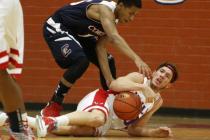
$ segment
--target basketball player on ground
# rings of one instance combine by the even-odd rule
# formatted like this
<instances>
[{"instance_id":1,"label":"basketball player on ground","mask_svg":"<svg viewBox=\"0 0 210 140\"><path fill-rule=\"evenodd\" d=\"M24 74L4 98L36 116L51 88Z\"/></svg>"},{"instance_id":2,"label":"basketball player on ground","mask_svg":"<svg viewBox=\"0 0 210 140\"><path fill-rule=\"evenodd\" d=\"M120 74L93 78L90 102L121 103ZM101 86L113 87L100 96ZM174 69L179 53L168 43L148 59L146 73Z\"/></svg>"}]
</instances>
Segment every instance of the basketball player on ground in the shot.
<instances>
[{"instance_id":1,"label":"basketball player on ground","mask_svg":"<svg viewBox=\"0 0 210 140\"><path fill-rule=\"evenodd\" d=\"M162 137L167 137L172 135L170 128L166 127L152 128L145 127L145 125L149 120L155 111L157 111L161 106L163 102L160 93L165 89L170 87L177 79L178 73L176 68L173 64L169 63L163 63L157 67L156 71L153 72L151 81L149 80L141 74L134 72L122 77L120 77L113 81L110 86L110 89L117 92L126 91L135 91L139 96L143 102L143 109L139 115L139 117L134 120L129 120L125 121L118 118L114 113L112 105L115 95L101 89L93 91L83 98L78 104L77 111L58 117L52 118L54 117L37 117L37 121L39 124L38 131L39 136L43 135L43 120L48 128L48 130L55 134L62 135L84 136L92 136L105 135L108 129L112 128L117 129L121 129L127 127L127 131L129 135L134 136ZM118 122L115 124L111 122Z\"/></svg>"},{"instance_id":2,"label":"basketball player on ground","mask_svg":"<svg viewBox=\"0 0 210 140\"><path fill-rule=\"evenodd\" d=\"M28 117L29 125L31 127L37 129L38 135L40 137L44 137L47 133L47 131L59 135L84 136L98 136L105 135L108 129L119 129L127 128L127 131L130 136L149 137L168 137L172 135L170 128L166 127L153 128L149 128L145 126L154 113L160 108L163 102L160 93L165 89L170 87L172 83L176 81L178 76L178 72L176 68L173 64L169 63L164 63L159 65L152 75L152 79L150 81L142 75L136 72L131 73L125 76L120 77L113 81L110 86L111 91L112 90L116 92L106 91L102 89L98 89L90 93L83 98L79 103L76 111L68 114L57 117L43 117L37 116L36 120L34 117ZM142 106L143 109L139 115L139 117L133 120L122 120L118 118L115 114L113 110L113 102L116 94L117 94L123 91L131 91L137 93L143 103ZM2 118L0 114L0 119L1 125L5 123Z\"/></svg>"},{"instance_id":3,"label":"basketball player on ground","mask_svg":"<svg viewBox=\"0 0 210 140\"><path fill-rule=\"evenodd\" d=\"M22 8L20 4L19 0L0 0L0 99L9 118L10 128L9 133L10 131L11 140L30 140L34 139L31 131L27 126L25 109L20 89L16 82L13 78L19 75L21 71L23 60L24 39L23 30L23 21Z\"/></svg>"},{"instance_id":4,"label":"basketball player on ground","mask_svg":"<svg viewBox=\"0 0 210 140\"><path fill-rule=\"evenodd\" d=\"M65 95L77 80L81 77L88 67L90 62L99 67L101 83L104 90L107 90L111 82L116 76L116 72L114 59L111 54L108 53L105 46L108 42L112 42L117 49L118 49L133 61L139 69L139 72L149 77L151 75L151 71L147 64L132 50L126 42L119 34L116 27L117 20L120 23L126 23L132 21L138 11L141 7L141 0L116 0L112 1L102 0L88 0L68 4L57 11L51 16L47 20L44 25L44 37L54 57L56 62L61 68L66 69L51 99L45 108L40 112L44 116L59 116L62 109L62 104Z\"/></svg>"}]
</instances>

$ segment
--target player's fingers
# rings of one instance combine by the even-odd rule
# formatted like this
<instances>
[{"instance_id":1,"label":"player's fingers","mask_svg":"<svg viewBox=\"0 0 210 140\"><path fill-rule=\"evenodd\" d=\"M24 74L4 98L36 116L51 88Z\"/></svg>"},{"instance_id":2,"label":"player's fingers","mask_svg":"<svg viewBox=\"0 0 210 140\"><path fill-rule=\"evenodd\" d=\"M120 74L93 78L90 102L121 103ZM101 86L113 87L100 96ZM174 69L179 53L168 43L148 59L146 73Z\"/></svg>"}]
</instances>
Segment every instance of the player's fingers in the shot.
<instances>
[{"instance_id":1,"label":"player's fingers","mask_svg":"<svg viewBox=\"0 0 210 140\"><path fill-rule=\"evenodd\" d=\"M145 76L148 78L150 78L148 68L146 67L144 68L145 74Z\"/></svg>"},{"instance_id":2,"label":"player's fingers","mask_svg":"<svg viewBox=\"0 0 210 140\"><path fill-rule=\"evenodd\" d=\"M139 71L142 75L143 73L142 66L140 64L139 69Z\"/></svg>"},{"instance_id":3,"label":"player's fingers","mask_svg":"<svg viewBox=\"0 0 210 140\"><path fill-rule=\"evenodd\" d=\"M149 67L148 71L150 79L151 79L152 75L152 71Z\"/></svg>"},{"instance_id":4,"label":"player's fingers","mask_svg":"<svg viewBox=\"0 0 210 140\"><path fill-rule=\"evenodd\" d=\"M169 127L163 126L162 127L158 127L163 130L168 130L169 132L170 128Z\"/></svg>"},{"instance_id":5,"label":"player's fingers","mask_svg":"<svg viewBox=\"0 0 210 140\"><path fill-rule=\"evenodd\" d=\"M167 128L168 134L169 137L173 137L173 136L172 132L170 128Z\"/></svg>"},{"instance_id":6,"label":"player's fingers","mask_svg":"<svg viewBox=\"0 0 210 140\"><path fill-rule=\"evenodd\" d=\"M142 65L141 64L142 74L146 76L146 74L145 67Z\"/></svg>"},{"instance_id":7,"label":"player's fingers","mask_svg":"<svg viewBox=\"0 0 210 140\"><path fill-rule=\"evenodd\" d=\"M147 66L145 66L144 69L145 76L149 79L150 79L150 68Z\"/></svg>"}]
</instances>

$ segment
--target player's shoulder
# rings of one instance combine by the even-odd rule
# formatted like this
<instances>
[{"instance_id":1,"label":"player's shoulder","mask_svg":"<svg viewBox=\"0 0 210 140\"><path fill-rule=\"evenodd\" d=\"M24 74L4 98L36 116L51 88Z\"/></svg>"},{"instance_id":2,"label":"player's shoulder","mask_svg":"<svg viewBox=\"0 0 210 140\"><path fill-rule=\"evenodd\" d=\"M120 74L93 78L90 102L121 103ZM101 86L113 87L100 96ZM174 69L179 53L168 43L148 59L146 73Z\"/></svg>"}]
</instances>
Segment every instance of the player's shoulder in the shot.
<instances>
[{"instance_id":1,"label":"player's shoulder","mask_svg":"<svg viewBox=\"0 0 210 140\"><path fill-rule=\"evenodd\" d=\"M125 76L133 81L140 83L143 83L144 81L145 76L142 74L138 72L133 72L128 74Z\"/></svg>"},{"instance_id":2,"label":"player's shoulder","mask_svg":"<svg viewBox=\"0 0 210 140\"><path fill-rule=\"evenodd\" d=\"M103 14L110 15L112 17L113 16L114 18L114 12L116 8L116 3L112 1L103 1L95 5L99 10L99 14Z\"/></svg>"},{"instance_id":3,"label":"player's shoulder","mask_svg":"<svg viewBox=\"0 0 210 140\"><path fill-rule=\"evenodd\" d=\"M138 72L132 72L128 74L127 75L127 76L132 77L136 77L144 79L145 76L142 74Z\"/></svg>"}]
</instances>

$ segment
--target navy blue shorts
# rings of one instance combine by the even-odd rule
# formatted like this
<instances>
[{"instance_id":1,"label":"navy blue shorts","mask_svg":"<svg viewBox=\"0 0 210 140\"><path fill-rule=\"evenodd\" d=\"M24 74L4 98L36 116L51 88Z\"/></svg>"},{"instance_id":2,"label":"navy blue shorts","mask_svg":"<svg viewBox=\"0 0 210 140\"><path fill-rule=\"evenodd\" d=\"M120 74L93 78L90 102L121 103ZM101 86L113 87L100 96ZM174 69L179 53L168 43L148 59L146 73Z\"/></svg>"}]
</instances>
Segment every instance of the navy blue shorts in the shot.
<instances>
[{"instance_id":1,"label":"navy blue shorts","mask_svg":"<svg viewBox=\"0 0 210 140\"><path fill-rule=\"evenodd\" d=\"M97 55L95 51L96 43L96 39L92 37L86 38L82 38L77 37L77 38L71 33L64 30L65 29L60 29L63 27L56 28L52 26L47 23L45 23L43 30L44 37L53 55L57 64L62 68L67 68L76 63L77 60L83 57L83 58L87 58L90 62L94 64L100 69L99 66ZM114 58L109 54L107 54L108 60Z\"/></svg>"},{"instance_id":2,"label":"navy blue shorts","mask_svg":"<svg viewBox=\"0 0 210 140\"><path fill-rule=\"evenodd\" d=\"M45 23L43 31L44 37L58 65L62 68L67 68L77 60L81 57L86 57L86 56L82 47L80 43L71 35L67 32L61 31L56 31L56 29L51 26Z\"/></svg>"}]
</instances>

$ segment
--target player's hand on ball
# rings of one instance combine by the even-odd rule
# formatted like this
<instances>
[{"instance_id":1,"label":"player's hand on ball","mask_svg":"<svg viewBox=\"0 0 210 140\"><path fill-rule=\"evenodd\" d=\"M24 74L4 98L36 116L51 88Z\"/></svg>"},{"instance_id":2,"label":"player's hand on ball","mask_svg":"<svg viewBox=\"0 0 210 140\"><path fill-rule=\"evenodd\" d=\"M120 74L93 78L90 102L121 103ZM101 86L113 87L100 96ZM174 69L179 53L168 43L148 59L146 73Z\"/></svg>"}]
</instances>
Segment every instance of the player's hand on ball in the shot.
<instances>
[{"instance_id":1,"label":"player's hand on ball","mask_svg":"<svg viewBox=\"0 0 210 140\"><path fill-rule=\"evenodd\" d=\"M158 137L163 137L161 138L166 137L172 137L173 135L171 129L167 127L161 127L157 128L157 130L155 136Z\"/></svg>"}]
</instances>

